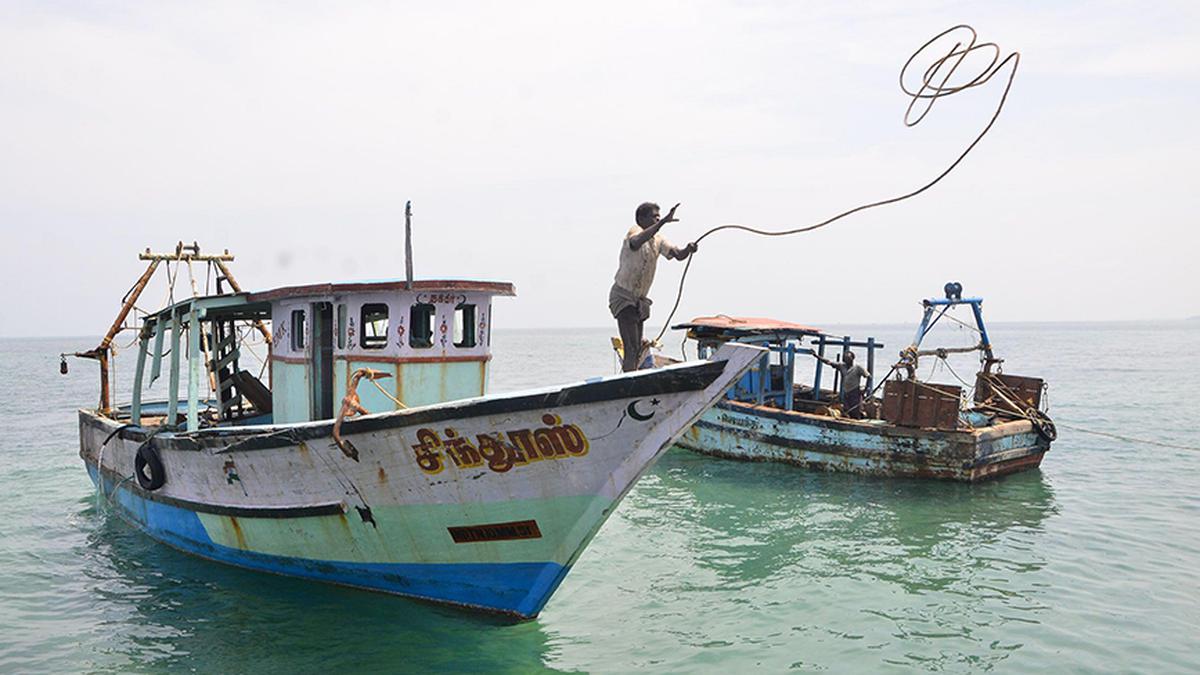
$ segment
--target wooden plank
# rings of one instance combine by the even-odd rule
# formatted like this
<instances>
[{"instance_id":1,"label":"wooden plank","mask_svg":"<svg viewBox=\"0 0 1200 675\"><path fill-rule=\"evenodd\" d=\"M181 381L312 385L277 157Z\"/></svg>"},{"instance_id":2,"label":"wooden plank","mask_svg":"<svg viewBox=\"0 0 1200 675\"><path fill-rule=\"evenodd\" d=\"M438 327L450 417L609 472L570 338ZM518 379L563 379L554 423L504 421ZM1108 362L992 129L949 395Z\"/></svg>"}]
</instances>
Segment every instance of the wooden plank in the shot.
<instances>
[{"instance_id":1,"label":"wooden plank","mask_svg":"<svg viewBox=\"0 0 1200 675\"><path fill-rule=\"evenodd\" d=\"M240 355L239 351L236 349L212 363L212 369L214 373L219 373L219 371L227 367L232 362L238 359Z\"/></svg>"},{"instance_id":2,"label":"wooden plank","mask_svg":"<svg viewBox=\"0 0 1200 675\"><path fill-rule=\"evenodd\" d=\"M154 326L155 338L150 380L147 387L153 384L159 378L161 371L164 332L165 328L163 324L159 323Z\"/></svg>"},{"instance_id":3,"label":"wooden plank","mask_svg":"<svg viewBox=\"0 0 1200 675\"><path fill-rule=\"evenodd\" d=\"M131 423L135 425L140 425L141 413L141 398L143 387L143 381L145 368L149 346L149 337L147 336L139 340L139 348L132 393L131 408Z\"/></svg>"},{"instance_id":4,"label":"wooden plank","mask_svg":"<svg viewBox=\"0 0 1200 675\"><path fill-rule=\"evenodd\" d=\"M222 401L218 404L220 412L223 416L225 412L241 403L242 399L240 394L235 394L234 396L227 400Z\"/></svg>"},{"instance_id":5,"label":"wooden plank","mask_svg":"<svg viewBox=\"0 0 1200 675\"><path fill-rule=\"evenodd\" d=\"M172 311L168 326L171 332L171 356L168 376L169 382L168 402L166 424L174 426L178 413L178 401L179 371L180 362L179 355L180 346L179 329L179 320Z\"/></svg>"},{"instance_id":6,"label":"wooden plank","mask_svg":"<svg viewBox=\"0 0 1200 675\"><path fill-rule=\"evenodd\" d=\"M228 335L217 342L214 348L214 354L231 348L234 344L236 336L232 331Z\"/></svg>"},{"instance_id":7,"label":"wooden plank","mask_svg":"<svg viewBox=\"0 0 1200 675\"><path fill-rule=\"evenodd\" d=\"M994 374L990 376L997 378L1016 393L1021 401L1031 407L1040 408L1041 397L1044 386L1044 380L1040 378L1003 374ZM992 388L986 376L980 373L977 377L974 401L978 403L986 402L992 395Z\"/></svg>"},{"instance_id":8,"label":"wooden plank","mask_svg":"<svg viewBox=\"0 0 1200 675\"><path fill-rule=\"evenodd\" d=\"M201 328L194 305L188 317L189 351L188 392L187 409L187 431L194 431L198 429L198 402L200 381L203 376L200 361L201 357L200 340Z\"/></svg>"},{"instance_id":9,"label":"wooden plank","mask_svg":"<svg viewBox=\"0 0 1200 675\"><path fill-rule=\"evenodd\" d=\"M924 428L957 429L959 399L961 395L961 387L910 381L892 381L885 383L882 411L883 419L894 425Z\"/></svg>"}]
</instances>

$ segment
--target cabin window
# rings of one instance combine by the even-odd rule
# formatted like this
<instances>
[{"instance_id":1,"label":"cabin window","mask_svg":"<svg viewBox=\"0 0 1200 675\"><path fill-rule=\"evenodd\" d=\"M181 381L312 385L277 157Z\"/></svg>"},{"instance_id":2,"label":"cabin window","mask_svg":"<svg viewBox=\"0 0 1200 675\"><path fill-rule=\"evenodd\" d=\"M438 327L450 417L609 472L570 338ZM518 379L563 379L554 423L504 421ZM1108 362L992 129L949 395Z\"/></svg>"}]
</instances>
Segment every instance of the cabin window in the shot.
<instances>
[{"instance_id":1,"label":"cabin window","mask_svg":"<svg viewBox=\"0 0 1200 675\"><path fill-rule=\"evenodd\" d=\"M362 306L360 320L361 331L360 346L365 349L381 349L386 346L388 337L388 306L384 303L367 303Z\"/></svg>"},{"instance_id":2,"label":"cabin window","mask_svg":"<svg viewBox=\"0 0 1200 675\"><path fill-rule=\"evenodd\" d=\"M477 343L475 321L476 305L463 303L456 306L454 317L454 346L460 348L468 348L475 347Z\"/></svg>"},{"instance_id":3,"label":"cabin window","mask_svg":"<svg viewBox=\"0 0 1200 675\"><path fill-rule=\"evenodd\" d=\"M347 323L348 309L345 303L337 305L336 315L337 327L337 346L339 350L345 349L347 333Z\"/></svg>"},{"instance_id":4,"label":"cabin window","mask_svg":"<svg viewBox=\"0 0 1200 675\"><path fill-rule=\"evenodd\" d=\"M293 351L303 351L305 347L305 342L306 312L302 309L292 310L291 317L291 347Z\"/></svg>"},{"instance_id":5,"label":"cabin window","mask_svg":"<svg viewBox=\"0 0 1200 675\"><path fill-rule=\"evenodd\" d=\"M410 317L410 346L414 348L430 348L433 344L433 327L435 312L435 306L427 303L419 303L412 306Z\"/></svg>"}]
</instances>

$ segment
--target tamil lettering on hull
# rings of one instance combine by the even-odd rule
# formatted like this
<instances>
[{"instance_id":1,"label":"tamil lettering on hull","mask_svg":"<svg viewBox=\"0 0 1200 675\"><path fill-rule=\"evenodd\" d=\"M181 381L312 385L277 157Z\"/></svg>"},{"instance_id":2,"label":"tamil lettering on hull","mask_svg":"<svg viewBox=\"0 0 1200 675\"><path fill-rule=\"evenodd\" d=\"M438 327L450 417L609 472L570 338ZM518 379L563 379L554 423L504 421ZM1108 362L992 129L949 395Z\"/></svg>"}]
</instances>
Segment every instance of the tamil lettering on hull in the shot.
<instances>
[{"instance_id":1,"label":"tamil lettering on hull","mask_svg":"<svg viewBox=\"0 0 1200 675\"><path fill-rule=\"evenodd\" d=\"M540 418L545 426L533 429L521 429L504 432L475 434L473 439L452 428L445 428L441 435L436 429L422 428L416 432L417 443L411 446L418 465L423 472L431 475L439 473L449 464L458 469L470 469L484 466L493 472L504 473L515 467L541 461L565 459L586 455L589 449L589 440L577 424L564 424L558 415L547 413Z\"/></svg>"}]
</instances>

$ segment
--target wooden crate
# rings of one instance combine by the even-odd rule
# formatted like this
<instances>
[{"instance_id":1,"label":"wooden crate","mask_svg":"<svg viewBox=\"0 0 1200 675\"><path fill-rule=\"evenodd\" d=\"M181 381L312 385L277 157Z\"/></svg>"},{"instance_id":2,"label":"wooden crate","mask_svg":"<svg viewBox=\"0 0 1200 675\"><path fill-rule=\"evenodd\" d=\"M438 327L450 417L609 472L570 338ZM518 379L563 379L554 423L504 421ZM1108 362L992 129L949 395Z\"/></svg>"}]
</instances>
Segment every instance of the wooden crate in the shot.
<instances>
[{"instance_id":1,"label":"wooden crate","mask_svg":"<svg viewBox=\"0 0 1200 675\"><path fill-rule=\"evenodd\" d=\"M1008 387L1017 393L1023 403L1036 409L1040 407L1042 393L1044 385L1044 379L1004 374L995 374L991 377L996 377ZM988 381L980 373L977 377L974 399L977 404L987 401L992 395L992 389Z\"/></svg>"},{"instance_id":2,"label":"wooden crate","mask_svg":"<svg viewBox=\"0 0 1200 675\"><path fill-rule=\"evenodd\" d=\"M893 380L885 383L882 410L882 418L890 423L902 426L925 428L954 429L958 426L959 403L962 391L961 387L948 385Z\"/></svg>"}]
</instances>

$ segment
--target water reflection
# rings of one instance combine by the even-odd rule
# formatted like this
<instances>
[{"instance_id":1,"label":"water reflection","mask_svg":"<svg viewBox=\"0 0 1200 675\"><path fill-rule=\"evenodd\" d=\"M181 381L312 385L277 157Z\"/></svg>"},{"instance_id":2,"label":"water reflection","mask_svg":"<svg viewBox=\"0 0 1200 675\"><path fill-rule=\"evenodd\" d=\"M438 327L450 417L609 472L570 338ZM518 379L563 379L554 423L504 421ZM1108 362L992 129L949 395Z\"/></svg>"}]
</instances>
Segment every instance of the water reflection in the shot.
<instances>
[{"instance_id":1,"label":"water reflection","mask_svg":"<svg viewBox=\"0 0 1200 675\"><path fill-rule=\"evenodd\" d=\"M661 459L652 488L636 492L642 507L628 515L631 521L649 527L666 522L687 522L697 564L718 571L726 582L748 584L771 576L783 568L801 563L807 573L820 577L864 574L900 583L909 591L944 587L978 567L972 561L988 561L1016 572L1036 570L1043 562L1034 555L1024 560L1000 561L987 554L1001 538L1026 540L1032 546L1046 519L1056 512L1053 491L1040 472L1032 471L977 485L909 479L884 479L808 471L785 465L718 460L675 449ZM945 576L914 564L915 560L945 565Z\"/></svg>"},{"instance_id":2,"label":"water reflection","mask_svg":"<svg viewBox=\"0 0 1200 675\"><path fill-rule=\"evenodd\" d=\"M664 608L662 619L669 618L669 604L710 607L712 619L680 640L697 647L729 641L730 630L744 642L786 645L791 640L842 643L852 650L876 649L875 659L925 668L967 663L980 667L999 662L1022 645L999 628L1016 623L1037 624L1045 608L1038 572L1048 563L1042 548L1046 521L1058 513L1053 490L1039 471L1029 472L978 485L820 473L777 464L736 462L709 458L675 448L662 459L652 475L637 488L620 514L633 528L649 533L641 540L654 542L650 555L670 558L674 573L627 586L651 598L645 605ZM827 616L830 603L842 607L837 620L811 621L810 616ZM820 665L823 659L814 654L800 666ZM930 648L912 649L924 641Z\"/></svg>"},{"instance_id":3,"label":"water reflection","mask_svg":"<svg viewBox=\"0 0 1200 675\"><path fill-rule=\"evenodd\" d=\"M275 672L437 670L443 669L524 672L544 668L543 659L550 647L537 622L518 623L396 597L246 571L192 557L155 542L120 520L112 511L96 512L89 501L79 523L91 529L77 554L85 559L85 589L102 609L95 631L110 636L97 669L120 673L133 668L183 668L203 672Z\"/></svg>"}]
</instances>

